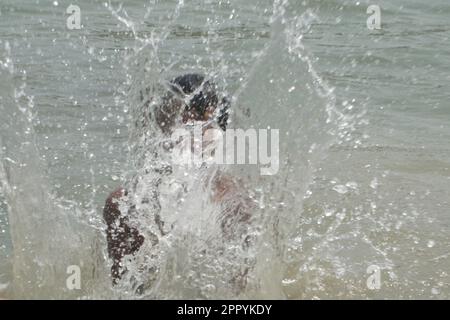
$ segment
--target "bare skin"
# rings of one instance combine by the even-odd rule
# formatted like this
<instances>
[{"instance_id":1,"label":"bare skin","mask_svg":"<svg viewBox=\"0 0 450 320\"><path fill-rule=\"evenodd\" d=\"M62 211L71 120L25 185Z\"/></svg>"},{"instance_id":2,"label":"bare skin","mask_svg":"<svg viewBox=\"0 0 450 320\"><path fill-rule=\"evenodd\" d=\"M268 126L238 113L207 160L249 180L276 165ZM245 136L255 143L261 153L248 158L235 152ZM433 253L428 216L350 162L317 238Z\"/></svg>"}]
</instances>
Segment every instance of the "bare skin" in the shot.
<instances>
[{"instance_id":1,"label":"bare skin","mask_svg":"<svg viewBox=\"0 0 450 320\"><path fill-rule=\"evenodd\" d=\"M107 226L107 235L108 253L113 262L111 269L111 273L114 284L119 280L124 272L121 267L121 262L124 256L136 253L144 243L145 239L143 235L135 228L131 227L126 216L122 214L119 208L120 203L126 201L125 197L129 194L125 189L119 188L110 194L106 201L103 212L103 216ZM247 198L245 201L240 201L231 208L231 210L226 210L221 218L221 228L225 239L233 236L234 232L232 227L244 223L249 223L251 216L249 209L251 205ZM213 180L212 191L210 198L211 202L217 204L224 204L231 199L242 198L242 193L239 192L238 182L230 177L222 175ZM157 224L161 222L155 221Z\"/></svg>"},{"instance_id":2,"label":"bare skin","mask_svg":"<svg viewBox=\"0 0 450 320\"><path fill-rule=\"evenodd\" d=\"M103 212L103 216L107 226L107 235L108 253L113 262L111 269L111 273L114 283L120 278L123 272L121 269L120 264L124 256L133 254L138 251L143 244L145 239L136 229L129 226L127 217L121 214L119 207L119 204L127 194L126 190L121 187L110 194L106 201Z\"/></svg>"}]
</instances>

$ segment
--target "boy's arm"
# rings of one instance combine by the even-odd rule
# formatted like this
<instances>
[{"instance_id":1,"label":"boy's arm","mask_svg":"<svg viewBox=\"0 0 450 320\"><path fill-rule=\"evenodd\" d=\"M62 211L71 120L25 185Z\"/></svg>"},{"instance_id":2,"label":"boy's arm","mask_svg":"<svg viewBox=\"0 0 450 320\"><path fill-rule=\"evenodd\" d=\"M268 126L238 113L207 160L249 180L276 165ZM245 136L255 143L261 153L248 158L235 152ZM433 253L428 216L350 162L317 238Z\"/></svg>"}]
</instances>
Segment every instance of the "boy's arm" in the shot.
<instances>
[{"instance_id":1,"label":"boy's arm","mask_svg":"<svg viewBox=\"0 0 450 320\"><path fill-rule=\"evenodd\" d=\"M221 205L222 211L220 222L223 236L228 241L240 241L243 251L247 250L255 242L249 233L249 228L255 208L255 204L244 187L243 183L240 179L227 175L222 174L214 181L213 188L212 201ZM252 262L249 260L233 277L232 282L239 290L243 290L247 284L249 273L252 267Z\"/></svg>"},{"instance_id":2,"label":"boy's arm","mask_svg":"<svg viewBox=\"0 0 450 320\"><path fill-rule=\"evenodd\" d=\"M242 187L243 183L240 180L227 175L222 174L213 181L213 191L211 200L216 203L220 203L223 208L221 226L225 236L230 236L237 231L236 229L250 222L254 205L252 200L245 191L246 190Z\"/></svg>"},{"instance_id":3,"label":"boy's arm","mask_svg":"<svg viewBox=\"0 0 450 320\"><path fill-rule=\"evenodd\" d=\"M123 201L127 194L126 190L121 187L110 194L106 201L103 212L103 216L107 226L107 237L108 253L113 262L111 269L111 275L115 284L120 278L124 271L121 265L122 258L126 255L132 254L140 249L144 241L144 237L134 228L129 226L127 217L119 209L120 202Z\"/></svg>"}]
</instances>

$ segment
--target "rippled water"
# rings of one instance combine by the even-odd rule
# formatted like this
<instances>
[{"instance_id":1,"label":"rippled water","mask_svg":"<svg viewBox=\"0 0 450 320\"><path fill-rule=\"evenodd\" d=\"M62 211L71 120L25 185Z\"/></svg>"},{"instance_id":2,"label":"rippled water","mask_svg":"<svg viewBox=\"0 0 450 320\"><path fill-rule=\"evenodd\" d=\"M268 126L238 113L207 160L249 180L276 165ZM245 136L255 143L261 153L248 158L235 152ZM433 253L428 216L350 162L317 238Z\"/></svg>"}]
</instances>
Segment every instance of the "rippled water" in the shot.
<instances>
[{"instance_id":1,"label":"rippled water","mask_svg":"<svg viewBox=\"0 0 450 320\"><path fill-rule=\"evenodd\" d=\"M241 267L246 257L254 262L248 288L238 293L244 298L448 298L450 293L449 212L450 180L449 161L450 6L447 0L419 1L380 1L382 30L370 30L366 27L368 1L184 1L134 1L120 2L80 1L82 30L66 29L68 1L2 1L0 5L0 131L0 297L97 298L208 298L235 297L233 289L220 285L224 270ZM138 92L161 80L192 71L210 74L233 99L233 127L280 128L280 173L264 178L246 166L226 169L245 180L245 188L255 196L255 241L250 258L231 250L232 244L225 242L226 255L215 254L223 243L204 217L214 217L214 210L194 208L202 199L201 192L190 193L181 222L186 226L162 243L157 281L144 295L136 295L131 281L113 289L108 278L109 269L101 213L107 194L140 172L137 150L151 148L134 124L139 114ZM82 291L66 289L68 265L81 265ZM380 287L372 290L367 285L372 265L380 270ZM137 262L148 266L149 252L143 249ZM151 222L139 219L143 229Z\"/></svg>"}]
</instances>

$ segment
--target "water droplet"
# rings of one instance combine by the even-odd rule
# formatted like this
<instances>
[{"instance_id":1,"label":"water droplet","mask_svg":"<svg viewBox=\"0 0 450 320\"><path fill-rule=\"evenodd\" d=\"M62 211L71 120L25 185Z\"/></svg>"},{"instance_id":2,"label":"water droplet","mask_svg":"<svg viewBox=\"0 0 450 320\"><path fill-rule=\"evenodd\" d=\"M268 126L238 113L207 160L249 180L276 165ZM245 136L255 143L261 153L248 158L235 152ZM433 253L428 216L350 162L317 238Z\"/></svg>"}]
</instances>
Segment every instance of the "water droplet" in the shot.
<instances>
[{"instance_id":1,"label":"water droplet","mask_svg":"<svg viewBox=\"0 0 450 320\"><path fill-rule=\"evenodd\" d=\"M337 185L333 187L333 190L341 194L344 194L348 192L348 188L346 186L342 185Z\"/></svg>"},{"instance_id":2,"label":"water droplet","mask_svg":"<svg viewBox=\"0 0 450 320\"><path fill-rule=\"evenodd\" d=\"M346 182L346 187L353 189L357 189L358 185L356 182L348 182L347 184Z\"/></svg>"},{"instance_id":3,"label":"water droplet","mask_svg":"<svg viewBox=\"0 0 450 320\"><path fill-rule=\"evenodd\" d=\"M283 285L289 285L294 283L298 280L294 279L283 279L282 282Z\"/></svg>"},{"instance_id":4,"label":"water droplet","mask_svg":"<svg viewBox=\"0 0 450 320\"><path fill-rule=\"evenodd\" d=\"M376 177L371 181L370 186L372 189L377 189L378 185L378 181Z\"/></svg>"}]
</instances>

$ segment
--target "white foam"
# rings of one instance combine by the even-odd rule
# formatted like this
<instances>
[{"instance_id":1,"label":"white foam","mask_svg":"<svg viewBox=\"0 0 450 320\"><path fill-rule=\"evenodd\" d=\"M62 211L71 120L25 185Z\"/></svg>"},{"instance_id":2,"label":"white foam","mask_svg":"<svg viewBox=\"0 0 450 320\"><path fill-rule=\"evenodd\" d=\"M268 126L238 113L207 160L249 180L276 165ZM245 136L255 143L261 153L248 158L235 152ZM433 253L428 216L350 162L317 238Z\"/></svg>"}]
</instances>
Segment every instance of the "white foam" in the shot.
<instances>
[{"instance_id":1,"label":"white foam","mask_svg":"<svg viewBox=\"0 0 450 320\"><path fill-rule=\"evenodd\" d=\"M9 287L10 283L0 283L0 292L4 291Z\"/></svg>"}]
</instances>

